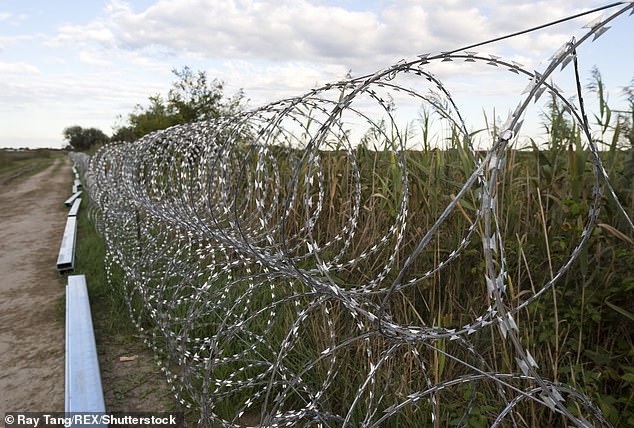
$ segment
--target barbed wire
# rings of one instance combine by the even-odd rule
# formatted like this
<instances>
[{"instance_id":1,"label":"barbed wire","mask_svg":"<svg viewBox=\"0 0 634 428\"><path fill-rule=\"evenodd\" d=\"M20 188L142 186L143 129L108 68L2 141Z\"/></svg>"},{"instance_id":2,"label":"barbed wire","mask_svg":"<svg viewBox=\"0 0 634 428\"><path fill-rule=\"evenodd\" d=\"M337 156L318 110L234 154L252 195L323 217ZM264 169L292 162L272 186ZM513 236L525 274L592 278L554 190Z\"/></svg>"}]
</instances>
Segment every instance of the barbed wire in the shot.
<instances>
[{"instance_id":1,"label":"barbed wire","mask_svg":"<svg viewBox=\"0 0 634 428\"><path fill-rule=\"evenodd\" d=\"M538 363L523 343L517 321L518 314L550 290L569 270L586 244L597 220L604 187L633 232L632 221L613 190L586 116L577 72L577 104L569 100L551 80L555 70L572 64L577 71L577 47L606 32L606 24L634 8L625 2L618 11L592 24L584 36L564 44L541 73L500 57L459 50L405 60L375 74L324 85L305 94L217 120L178 126L146 136L135 142L106 145L90 159L74 153L91 200L91 217L106 244L106 269L109 282L123 291L133 321L151 348L182 406L194 407L203 426L365 426L401 425L422 407L434 422L441 417L440 399L448 391L460 391L464 400L457 425L464 426L483 390L494 391L493 426L526 424L516 409L527 400L545 407L577 427L609 425L596 405L581 392L541 376ZM529 107L546 92L565 107L588 148L594 179L585 224L569 255L545 283L516 300L509 299L508 245L498 205L507 157ZM425 208L412 206L413 178L422 171L413 164L410 133L401 125L401 105L426 105L463 142L463 164L470 172L461 182L446 185L456 193L440 211L429 210L428 224L418 223ZM451 61L495 67L530 82L517 107L495 133L488 151L477 150L459 107L444 83L427 70L431 64ZM426 319L415 309L406 317L399 308L427 305L416 299L417 290L475 251L484 265L484 283L468 285L481 307L469 308L470 322L441 327L441 308L430 308ZM508 347L516 362L511 373L501 372L489 357L495 346ZM439 358L451 365L456 376L448 380L437 377ZM371 147L373 168L368 168L359 154ZM343 387L353 397L339 406L335 405ZM485 349L473 339L490 334L490 345ZM375 172L377 163L386 169L383 187ZM456 243L442 237L458 223L463 229L451 231ZM380 230L369 230L377 217L383 222ZM497 328L504 342L492 343ZM582 409L576 414L569 409L572 402ZM438 240L443 240L443 252L435 251Z\"/></svg>"}]
</instances>

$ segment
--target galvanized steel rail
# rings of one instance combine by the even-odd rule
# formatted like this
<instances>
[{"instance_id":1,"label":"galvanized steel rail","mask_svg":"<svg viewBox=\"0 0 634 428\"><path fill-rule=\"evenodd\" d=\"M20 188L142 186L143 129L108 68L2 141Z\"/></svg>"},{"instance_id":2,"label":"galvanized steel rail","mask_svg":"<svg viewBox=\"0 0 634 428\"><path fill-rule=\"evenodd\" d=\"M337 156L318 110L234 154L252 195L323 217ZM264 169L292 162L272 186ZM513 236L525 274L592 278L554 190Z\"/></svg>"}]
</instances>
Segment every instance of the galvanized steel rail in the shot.
<instances>
[{"instance_id":1,"label":"galvanized steel rail","mask_svg":"<svg viewBox=\"0 0 634 428\"><path fill-rule=\"evenodd\" d=\"M78 214L79 210L82 200L81 198L77 198L73 203L68 213L68 217L76 217Z\"/></svg>"},{"instance_id":2,"label":"galvanized steel rail","mask_svg":"<svg viewBox=\"0 0 634 428\"><path fill-rule=\"evenodd\" d=\"M66 294L66 331L65 338L66 342L65 369L65 413L105 413L105 406L91 313L86 280L85 275L69 275L67 279ZM77 222L77 217L82 200L81 192L76 189L81 187L80 175L75 162L73 166L73 171L75 178L73 185L73 196L67 201L66 206L72 199L58 259L57 268L61 272L74 269ZM106 425L95 425L100 428Z\"/></svg>"},{"instance_id":3,"label":"galvanized steel rail","mask_svg":"<svg viewBox=\"0 0 634 428\"><path fill-rule=\"evenodd\" d=\"M76 244L77 216L81 203L82 190L77 190L82 187L78 169L74 164L72 168L74 176L73 189L73 194L64 202L65 206L70 207L67 217L67 220L59 250L56 266L59 273L73 270L75 265L75 248Z\"/></svg>"},{"instance_id":4,"label":"galvanized steel rail","mask_svg":"<svg viewBox=\"0 0 634 428\"><path fill-rule=\"evenodd\" d=\"M59 251L56 265L58 272L62 273L63 272L73 270L75 265L75 249L76 241L77 219L76 217L81 203L81 191L77 191L63 203L70 208ZM74 183L74 188L77 186ZM78 181L77 177L75 180Z\"/></svg>"},{"instance_id":5,"label":"galvanized steel rail","mask_svg":"<svg viewBox=\"0 0 634 428\"><path fill-rule=\"evenodd\" d=\"M84 275L69 275L66 290L66 336L65 385L65 412L105 412L105 407L91 314L88 296L86 280Z\"/></svg>"},{"instance_id":6,"label":"galvanized steel rail","mask_svg":"<svg viewBox=\"0 0 634 428\"><path fill-rule=\"evenodd\" d=\"M61 243L56 266L59 273L66 271L73 270L75 265L75 249L76 241L77 219L75 216L68 216Z\"/></svg>"},{"instance_id":7,"label":"galvanized steel rail","mask_svg":"<svg viewBox=\"0 0 634 428\"><path fill-rule=\"evenodd\" d=\"M82 192L81 190L78 190L74 192L64 203L67 207L71 207L75 200L81 196Z\"/></svg>"}]
</instances>

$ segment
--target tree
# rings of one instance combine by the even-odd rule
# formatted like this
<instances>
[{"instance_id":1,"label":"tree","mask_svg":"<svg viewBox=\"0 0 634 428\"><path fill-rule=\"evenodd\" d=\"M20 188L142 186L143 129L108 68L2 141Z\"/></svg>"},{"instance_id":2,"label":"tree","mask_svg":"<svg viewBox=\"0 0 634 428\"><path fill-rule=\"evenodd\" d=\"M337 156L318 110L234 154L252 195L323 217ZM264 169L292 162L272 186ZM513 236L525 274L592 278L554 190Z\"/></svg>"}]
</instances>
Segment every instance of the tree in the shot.
<instances>
[{"instance_id":1,"label":"tree","mask_svg":"<svg viewBox=\"0 0 634 428\"><path fill-rule=\"evenodd\" d=\"M208 82L205 72L200 71L195 75L189 67L184 67L181 71L173 70L171 71L180 79L174 83L168 95L168 106L179 118L182 123L187 123L218 118L224 113L224 107L222 103L223 93L223 83L214 78L211 82Z\"/></svg>"},{"instance_id":2,"label":"tree","mask_svg":"<svg viewBox=\"0 0 634 428\"><path fill-rule=\"evenodd\" d=\"M167 128L171 126L205 120L209 120L234 113L240 109L243 96L242 92L229 99L225 99L223 95L223 83L215 79L210 81L204 71L193 72L189 67L185 67L181 70L171 70L177 78L165 99L159 94L149 97L150 104L147 106L137 105L133 113L128 115L128 124L115 129L116 140L128 141L132 139L139 138L151 132Z\"/></svg>"},{"instance_id":3,"label":"tree","mask_svg":"<svg viewBox=\"0 0 634 428\"><path fill-rule=\"evenodd\" d=\"M137 139L136 134L134 130L131 126L120 126L122 127L115 128L115 132L113 134L110 139L111 142L122 142L120 141L128 142L132 142Z\"/></svg>"},{"instance_id":4,"label":"tree","mask_svg":"<svg viewBox=\"0 0 634 428\"><path fill-rule=\"evenodd\" d=\"M64 129L63 134L64 138L74 150L81 151L85 151L96 145L106 143L109 141L109 137L99 129L95 128L83 128L80 126L75 125Z\"/></svg>"},{"instance_id":5,"label":"tree","mask_svg":"<svg viewBox=\"0 0 634 428\"><path fill-rule=\"evenodd\" d=\"M130 126L137 138L152 132L170 127L177 124L182 123L179 119L165 102L159 94L149 97L150 103L149 107L144 107L137 105L134 112L129 115L129 122Z\"/></svg>"}]
</instances>

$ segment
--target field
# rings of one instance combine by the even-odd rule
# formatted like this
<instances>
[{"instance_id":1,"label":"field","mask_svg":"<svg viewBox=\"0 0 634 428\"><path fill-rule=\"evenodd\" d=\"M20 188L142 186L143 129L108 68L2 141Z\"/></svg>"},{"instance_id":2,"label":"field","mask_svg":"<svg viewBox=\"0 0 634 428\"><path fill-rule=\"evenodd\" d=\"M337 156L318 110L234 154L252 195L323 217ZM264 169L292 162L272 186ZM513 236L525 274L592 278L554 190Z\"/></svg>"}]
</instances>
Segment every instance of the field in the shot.
<instances>
[{"instance_id":1,"label":"field","mask_svg":"<svg viewBox=\"0 0 634 428\"><path fill-rule=\"evenodd\" d=\"M34 174L42 170L51 165L54 159L62 156L63 152L55 150L42 149L36 150L14 150L4 149L0 151L0 184L7 184L20 177Z\"/></svg>"}]
</instances>

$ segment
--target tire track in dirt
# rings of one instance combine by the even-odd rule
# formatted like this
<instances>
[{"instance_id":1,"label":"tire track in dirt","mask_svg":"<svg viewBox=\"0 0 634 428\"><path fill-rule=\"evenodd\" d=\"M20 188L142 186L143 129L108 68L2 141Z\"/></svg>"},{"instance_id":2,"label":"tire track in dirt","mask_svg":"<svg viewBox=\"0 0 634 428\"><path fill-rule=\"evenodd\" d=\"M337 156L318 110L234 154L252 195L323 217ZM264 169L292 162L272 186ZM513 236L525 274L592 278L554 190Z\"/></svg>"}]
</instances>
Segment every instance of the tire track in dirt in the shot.
<instances>
[{"instance_id":1,"label":"tire track in dirt","mask_svg":"<svg viewBox=\"0 0 634 428\"><path fill-rule=\"evenodd\" d=\"M70 194L71 184L70 160L65 158L55 160L51 166L35 175L0 186L0 414L12 411L64 411L64 365L65 358L64 315L57 309L65 288L60 283L55 266L66 219L67 210L62 203Z\"/></svg>"}]
</instances>

